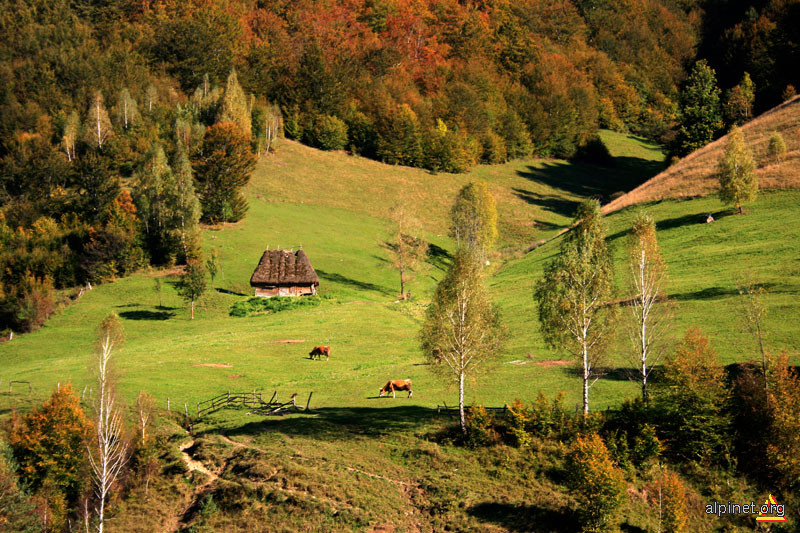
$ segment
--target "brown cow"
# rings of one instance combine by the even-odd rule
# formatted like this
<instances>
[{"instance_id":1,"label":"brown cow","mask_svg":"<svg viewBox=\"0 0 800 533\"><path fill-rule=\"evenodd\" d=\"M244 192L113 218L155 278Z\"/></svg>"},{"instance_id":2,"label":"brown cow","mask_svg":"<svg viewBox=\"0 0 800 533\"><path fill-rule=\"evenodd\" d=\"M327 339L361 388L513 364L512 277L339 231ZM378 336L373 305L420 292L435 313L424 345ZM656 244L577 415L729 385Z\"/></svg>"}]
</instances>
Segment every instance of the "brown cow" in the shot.
<instances>
[{"instance_id":1,"label":"brown cow","mask_svg":"<svg viewBox=\"0 0 800 533\"><path fill-rule=\"evenodd\" d=\"M331 347L326 345L327 346L315 346L309 354L309 359L314 359L315 356L321 360L321 356L324 355L326 356L326 361L329 360L330 355L331 351Z\"/></svg>"},{"instance_id":2,"label":"brown cow","mask_svg":"<svg viewBox=\"0 0 800 533\"><path fill-rule=\"evenodd\" d=\"M382 397L384 393L388 394L390 392L392 393L392 397L395 398L396 396L395 391L408 391L408 397L411 398L413 394L412 387L412 380L408 379L402 380L390 380L383 388L379 389L379 397Z\"/></svg>"}]
</instances>

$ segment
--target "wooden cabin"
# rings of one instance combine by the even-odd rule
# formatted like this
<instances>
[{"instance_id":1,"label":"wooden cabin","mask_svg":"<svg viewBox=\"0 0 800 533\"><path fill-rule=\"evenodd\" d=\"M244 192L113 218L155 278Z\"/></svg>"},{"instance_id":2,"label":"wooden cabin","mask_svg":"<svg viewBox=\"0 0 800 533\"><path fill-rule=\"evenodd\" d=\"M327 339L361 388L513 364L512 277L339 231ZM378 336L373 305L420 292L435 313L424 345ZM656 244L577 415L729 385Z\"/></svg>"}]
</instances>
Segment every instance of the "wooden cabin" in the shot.
<instances>
[{"instance_id":1,"label":"wooden cabin","mask_svg":"<svg viewBox=\"0 0 800 533\"><path fill-rule=\"evenodd\" d=\"M249 282L254 289L254 295L258 297L293 296L314 295L319 284L319 279L307 256L302 249L296 252L276 249L265 251Z\"/></svg>"}]
</instances>

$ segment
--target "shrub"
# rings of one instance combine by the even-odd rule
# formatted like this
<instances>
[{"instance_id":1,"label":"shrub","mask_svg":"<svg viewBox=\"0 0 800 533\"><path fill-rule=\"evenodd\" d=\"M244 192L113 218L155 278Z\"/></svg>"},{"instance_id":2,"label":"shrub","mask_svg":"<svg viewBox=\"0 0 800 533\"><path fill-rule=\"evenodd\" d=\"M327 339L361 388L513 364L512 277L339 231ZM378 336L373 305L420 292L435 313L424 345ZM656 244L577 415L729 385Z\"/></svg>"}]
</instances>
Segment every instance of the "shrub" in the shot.
<instances>
[{"instance_id":1,"label":"shrub","mask_svg":"<svg viewBox=\"0 0 800 533\"><path fill-rule=\"evenodd\" d=\"M231 308L229 315L235 317L245 317L260 314L275 313L288 310L305 307L316 306L322 302L323 298L314 294L313 296L295 297L276 297L268 298L254 297L244 301L236 302Z\"/></svg>"},{"instance_id":2,"label":"shrub","mask_svg":"<svg viewBox=\"0 0 800 533\"><path fill-rule=\"evenodd\" d=\"M608 450L600 436L596 434L590 434L576 439L567 458L568 486L575 492L579 502L579 513L582 519L584 531L607 531L616 529L617 513L624 500L625 481L622 471L614 465Z\"/></svg>"},{"instance_id":3,"label":"shrub","mask_svg":"<svg viewBox=\"0 0 800 533\"><path fill-rule=\"evenodd\" d=\"M666 533L681 533L688 530L687 523L687 500L685 487L676 473L669 471L664 471L659 479L659 483L661 491L661 513L662 521L660 530Z\"/></svg>"},{"instance_id":4,"label":"shrub","mask_svg":"<svg viewBox=\"0 0 800 533\"><path fill-rule=\"evenodd\" d=\"M529 409L519 400L516 398L512 405L508 407L509 419L509 431L513 438L516 445L521 448L528 448L532 445L533 441L532 435L528 432L528 426L531 419L531 414Z\"/></svg>"},{"instance_id":5,"label":"shrub","mask_svg":"<svg viewBox=\"0 0 800 533\"><path fill-rule=\"evenodd\" d=\"M772 132L769 139L768 148L768 154L770 158L780 161L784 158L787 150L784 140L781 134L777 132Z\"/></svg>"},{"instance_id":6,"label":"shrub","mask_svg":"<svg viewBox=\"0 0 800 533\"><path fill-rule=\"evenodd\" d=\"M305 132L305 137L309 144L323 150L340 150L344 149L348 141L348 129L346 124L337 117L328 115L316 118L312 129Z\"/></svg>"},{"instance_id":7,"label":"shrub","mask_svg":"<svg viewBox=\"0 0 800 533\"><path fill-rule=\"evenodd\" d=\"M495 421L493 415L486 410L484 406L473 404L467 414L466 419L468 429L467 438L467 444L474 447L484 446L497 443L499 439L498 433L494 428Z\"/></svg>"}]
</instances>

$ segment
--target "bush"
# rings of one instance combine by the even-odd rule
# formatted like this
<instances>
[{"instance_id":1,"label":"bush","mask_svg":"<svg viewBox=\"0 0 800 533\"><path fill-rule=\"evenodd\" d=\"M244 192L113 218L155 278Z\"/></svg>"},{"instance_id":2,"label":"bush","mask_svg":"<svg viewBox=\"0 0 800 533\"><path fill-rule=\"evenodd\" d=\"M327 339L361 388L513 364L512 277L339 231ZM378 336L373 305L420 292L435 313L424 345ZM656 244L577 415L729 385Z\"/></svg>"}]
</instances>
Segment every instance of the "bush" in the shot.
<instances>
[{"instance_id":1,"label":"bush","mask_svg":"<svg viewBox=\"0 0 800 533\"><path fill-rule=\"evenodd\" d=\"M576 494L579 504L579 513L582 519L584 531L608 531L617 529L617 513L624 500L625 481L622 471L614 465L608 450L600 436L596 434L590 434L576 439L567 458L568 485Z\"/></svg>"},{"instance_id":2,"label":"bush","mask_svg":"<svg viewBox=\"0 0 800 533\"><path fill-rule=\"evenodd\" d=\"M482 139L482 152L481 161L490 164L500 164L504 163L508 160L508 156L504 139L493 131L489 131Z\"/></svg>"},{"instance_id":3,"label":"bush","mask_svg":"<svg viewBox=\"0 0 800 533\"><path fill-rule=\"evenodd\" d=\"M670 471L664 471L661 476L659 482L661 490L661 499L662 519L661 530L665 533L682 533L687 531L687 501L685 488L678 475Z\"/></svg>"},{"instance_id":4,"label":"bush","mask_svg":"<svg viewBox=\"0 0 800 533\"><path fill-rule=\"evenodd\" d=\"M781 134L777 132L773 132L769 139L768 150L768 154L770 158L780 161L784 158L787 150L784 140Z\"/></svg>"},{"instance_id":5,"label":"bush","mask_svg":"<svg viewBox=\"0 0 800 533\"><path fill-rule=\"evenodd\" d=\"M467 438L467 444L473 447L477 447L489 445L497 443L499 439L499 435L494 428L495 423L494 416L486 410L484 406L473 404L466 415L466 420L468 429Z\"/></svg>"},{"instance_id":6,"label":"bush","mask_svg":"<svg viewBox=\"0 0 800 533\"><path fill-rule=\"evenodd\" d=\"M316 295L311 296L295 297L274 297L270 298L254 297L247 300L235 303L231 308L229 315L235 317L244 317L261 314L275 313L298 308L318 306L324 298Z\"/></svg>"},{"instance_id":7,"label":"bush","mask_svg":"<svg viewBox=\"0 0 800 533\"><path fill-rule=\"evenodd\" d=\"M340 150L344 149L348 141L348 132L347 125L337 117L329 115L316 118L312 129L306 131L304 138L310 145L325 150Z\"/></svg>"}]
</instances>

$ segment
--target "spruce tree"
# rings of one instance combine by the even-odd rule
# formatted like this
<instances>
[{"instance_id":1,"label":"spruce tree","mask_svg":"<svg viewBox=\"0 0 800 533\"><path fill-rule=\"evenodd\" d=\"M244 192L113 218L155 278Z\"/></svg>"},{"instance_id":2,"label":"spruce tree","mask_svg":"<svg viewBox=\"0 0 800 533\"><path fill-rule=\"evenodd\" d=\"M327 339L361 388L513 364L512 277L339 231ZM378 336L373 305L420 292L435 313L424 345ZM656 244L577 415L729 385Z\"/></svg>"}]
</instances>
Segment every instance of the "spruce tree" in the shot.
<instances>
[{"instance_id":1,"label":"spruce tree","mask_svg":"<svg viewBox=\"0 0 800 533\"><path fill-rule=\"evenodd\" d=\"M755 162L751 153L745 142L744 135L738 127L734 127L728 136L728 142L718 165L718 172L720 188L719 196L724 203L733 205L739 214L743 213L743 205L755 201L758 191L758 179L755 173Z\"/></svg>"},{"instance_id":2,"label":"spruce tree","mask_svg":"<svg viewBox=\"0 0 800 533\"><path fill-rule=\"evenodd\" d=\"M201 214L200 204L195 191L193 175L191 164L185 150L180 150L174 166L176 197L175 207L183 261L188 259L192 255L199 244L198 224Z\"/></svg>"},{"instance_id":3,"label":"spruce tree","mask_svg":"<svg viewBox=\"0 0 800 533\"><path fill-rule=\"evenodd\" d=\"M679 124L676 150L678 155L684 156L704 146L713 140L718 131L723 127L720 112L720 91L716 84L716 75L713 69L707 65L706 60L700 60L695 65L679 98Z\"/></svg>"}]
</instances>

